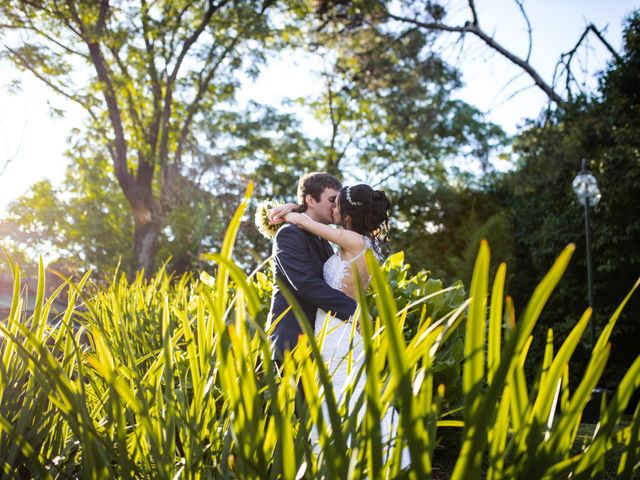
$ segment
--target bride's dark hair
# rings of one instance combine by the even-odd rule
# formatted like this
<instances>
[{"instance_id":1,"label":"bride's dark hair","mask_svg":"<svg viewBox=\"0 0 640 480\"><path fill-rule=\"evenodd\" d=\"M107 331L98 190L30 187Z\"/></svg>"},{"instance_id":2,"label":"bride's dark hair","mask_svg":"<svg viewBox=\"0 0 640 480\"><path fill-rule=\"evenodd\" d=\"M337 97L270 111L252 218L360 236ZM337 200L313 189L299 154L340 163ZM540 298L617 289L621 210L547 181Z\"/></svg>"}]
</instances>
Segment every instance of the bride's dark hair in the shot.
<instances>
[{"instance_id":1,"label":"bride's dark hair","mask_svg":"<svg viewBox=\"0 0 640 480\"><path fill-rule=\"evenodd\" d=\"M382 254L381 246L388 250L386 243L389 229L389 216L391 208L391 203L384 191L376 190L365 184L360 184L354 186L342 188L338 197L338 202L340 213L343 219L348 215L351 219L351 230L376 240L375 244L379 254Z\"/></svg>"}]
</instances>

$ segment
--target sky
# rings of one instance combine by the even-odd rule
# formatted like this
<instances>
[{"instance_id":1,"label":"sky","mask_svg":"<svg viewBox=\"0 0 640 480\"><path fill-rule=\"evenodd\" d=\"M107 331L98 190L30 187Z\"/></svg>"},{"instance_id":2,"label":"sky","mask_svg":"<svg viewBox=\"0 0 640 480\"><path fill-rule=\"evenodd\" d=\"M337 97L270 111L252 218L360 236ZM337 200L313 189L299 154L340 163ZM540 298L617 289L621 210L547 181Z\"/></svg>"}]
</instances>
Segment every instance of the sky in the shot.
<instances>
[{"instance_id":1,"label":"sky","mask_svg":"<svg viewBox=\"0 0 640 480\"><path fill-rule=\"evenodd\" d=\"M58 97L30 75L18 72L5 61L0 63L0 215L4 214L9 202L27 191L30 185L44 178L59 182L63 179L67 161L65 153L71 128L81 127L84 115L80 107ZM465 85L456 95L486 113L487 118L501 126L508 134L514 134L527 118L536 118L547 103L547 98L538 88L529 87L532 83L519 69L474 38L465 39L464 49L460 49L457 34L446 34L440 39L447 47L444 58L461 70ZM524 5L532 27L533 45L531 64L547 82L551 82L554 68L561 54L571 50L588 24L593 22L600 30L605 29L605 39L620 52L623 19L636 8L640 8L640 0L525 0ZM309 95L318 89L321 81L315 74L322 69L319 59L300 54L294 55L288 54L273 57L256 82L247 82L239 96L240 103L250 99L278 106L286 98ZM514 0L477 0L476 4L480 25L498 41L521 57L526 56L528 41L526 24ZM611 56L593 35L577 57L583 73L579 78L589 90L595 86L595 74L605 68ZM450 1L451 23L461 24L470 17L465 0ZM303 118L303 128L321 132L325 126L319 125L309 118ZM63 118L50 118L49 107L62 108L67 112ZM18 78L23 86L18 93L10 94L9 85ZM11 159L3 171L7 159Z\"/></svg>"}]
</instances>

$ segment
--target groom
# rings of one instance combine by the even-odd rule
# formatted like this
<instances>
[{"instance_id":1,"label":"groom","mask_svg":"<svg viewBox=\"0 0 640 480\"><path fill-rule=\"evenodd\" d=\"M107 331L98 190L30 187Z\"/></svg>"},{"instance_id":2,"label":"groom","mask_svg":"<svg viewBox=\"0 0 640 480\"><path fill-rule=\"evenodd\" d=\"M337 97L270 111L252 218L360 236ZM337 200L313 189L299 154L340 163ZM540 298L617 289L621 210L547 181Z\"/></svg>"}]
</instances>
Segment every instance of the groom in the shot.
<instances>
[{"instance_id":1,"label":"groom","mask_svg":"<svg viewBox=\"0 0 640 480\"><path fill-rule=\"evenodd\" d=\"M274 239L272 254L275 266L274 278L276 282L274 286L268 324L278 319L289 306L277 284L279 280L294 297L305 313L306 319L297 319L292 308L281 318L271 336L276 352L276 359L283 360L284 351L295 347L302 332L298 321L309 321L313 329L317 308L331 312L339 318L346 320L355 313L356 302L340 291L332 288L323 280L323 264L334 252L327 241L292 224L285 224L278 231ZM300 212L305 214L313 220L326 224L333 223L333 206L341 188L338 179L326 173L313 172L305 175L299 180L297 193Z\"/></svg>"}]
</instances>

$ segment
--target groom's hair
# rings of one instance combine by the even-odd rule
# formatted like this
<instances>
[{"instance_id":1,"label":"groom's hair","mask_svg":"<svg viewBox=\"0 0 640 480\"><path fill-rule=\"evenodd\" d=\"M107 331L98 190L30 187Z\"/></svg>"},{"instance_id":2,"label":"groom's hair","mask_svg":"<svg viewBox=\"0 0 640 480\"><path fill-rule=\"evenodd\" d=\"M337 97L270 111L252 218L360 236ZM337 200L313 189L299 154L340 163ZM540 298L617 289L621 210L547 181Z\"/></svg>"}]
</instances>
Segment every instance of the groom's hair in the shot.
<instances>
[{"instance_id":1,"label":"groom's hair","mask_svg":"<svg viewBox=\"0 0 640 480\"><path fill-rule=\"evenodd\" d=\"M311 195L316 201L320 201L322 192L327 188L331 188L337 190L339 190L343 187L338 179L332 175L324 172L310 172L301 177L298 184L297 195L299 206L299 211L303 212L308 208L305 199L307 195Z\"/></svg>"}]
</instances>

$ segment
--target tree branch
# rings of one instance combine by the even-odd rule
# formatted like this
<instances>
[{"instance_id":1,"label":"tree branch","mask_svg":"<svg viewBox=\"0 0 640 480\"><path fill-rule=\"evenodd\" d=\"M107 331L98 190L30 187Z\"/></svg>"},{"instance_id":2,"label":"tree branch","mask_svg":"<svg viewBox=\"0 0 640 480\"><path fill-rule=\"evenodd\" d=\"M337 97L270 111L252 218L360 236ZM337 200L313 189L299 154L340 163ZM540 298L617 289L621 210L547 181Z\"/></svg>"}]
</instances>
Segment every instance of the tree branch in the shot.
<instances>
[{"instance_id":1,"label":"tree branch","mask_svg":"<svg viewBox=\"0 0 640 480\"><path fill-rule=\"evenodd\" d=\"M332 84L330 75L325 73L327 79L326 83L327 93L327 97L329 112L329 116L331 123L332 132L331 136L330 145L331 150L335 150L335 143L337 135L338 125L339 123L336 117L334 109L334 98L332 88Z\"/></svg>"},{"instance_id":2,"label":"tree branch","mask_svg":"<svg viewBox=\"0 0 640 480\"><path fill-rule=\"evenodd\" d=\"M525 21L527 26L528 42L528 47L527 54L525 60L527 62L529 62L532 51L532 47L533 43L532 38L532 28L527 14L524 8L523 1L521 0L514 0L518 6Z\"/></svg>"},{"instance_id":3,"label":"tree branch","mask_svg":"<svg viewBox=\"0 0 640 480\"><path fill-rule=\"evenodd\" d=\"M131 116L134 126L138 128L138 133L142 139L143 136L144 128L143 122L138 113L144 114L144 110L137 105L129 87L125 86L124 91L125 89L129 115ZM123 76L127 79L129 84L133 84L133 80L126 65L124 63L120 57L118 51L113 47L108 47Z\"/></svg>"},{"instance_id":4,"label":"tree branch","mask_svg":"<svg viewBox=\"0 0 640 480\"><path fill-rule=\"evenodd\" d=\"M152 157L155 157L157 149L161 115L160 109L162 94L162 89L155 61L155 52L153 39L150 38L148 21L149 23L148 10L146 0L142 0L141 4L142 10L142 16L143 36L145 45L147 62L149 66L149 75L150 75L153 98L152 121L150 127L149 146Z\"/></svg>"},{"instance_id":5,"label":"tree branch","mask_svg":"<svg viewBox=\"0 0 640 480\"><path fill-rule=\"evenodd\" d=\"M50 10L45 7L41 6L34 7L40 9L59 19L64 22L64 23L69 29L71 31L80 38L84 41L84 39L81 32L75 28L73 24L69 20L68 16L63 13L59 8L57 1L54 1L55 10Z\"/></svg>"},{"instance_id":6,"label":"tree branch","mask_svg":"<svg viewBox=\"0 0 640 480\"><path fill-rule=\"evenodd\" d=\"M168 152L169 126L172 107L172 100L173 86L182 63L188 52L209 23L214 13L218 7L214 4L213 0L208 0L208 7L202 20L191 35L184 41L180 53L177 58L172 71L167 81L160 127L159 162L164 166L167 161Z\"/></svg>"},{"instance_id":7,"label":"tree branch","mask_svg":"<svg viewBox=\"0 0 640 480\"><path fill-rule=\"evenodd\" d=\"M472 0L468 0L469 7L471 11L473 20L472 23L477 26L479 23L474 1Z\"/></svg>"},{"instance_id":8,"label":"tree branch","mask_svg":"<svg viewBox=\"0 0 640 480\"><path fill-rule=\"evenodd\" d=\"M60 48L67 53L79 56L85 59L89 57L85 54L77 51L63 44L43 31L37 28L33 23L31 17L26 17L28 18L29 26L24 25L20 26L14 26L10 28L22 30L32 31L36 33L48 41L52 43ZM0 29L4 26L0 25Z\"/></svg>"},{"instance_id":9,"label":"tree branch","mask_svg":"<svg viewBox=\"0 0 640 480\"><path fill-rule=\"evenodd\" d=\"M106 21L106 17L109 9L109 0L101 0L100 10L99 13L98 18L94 27L94 33L97 37L101 36L102 32L103 32Z\"/></svg>"},{"instance_id":10,"label":"tree branch","mask_svg":"<svg viewBox=\"0 0 640 480\"><path fill-rule=\"evenodd\" d=\"M133 183L133 178L128 169L127 160L127 144L120 110L115 93L113 83L96 39L91 39L86 26L81 19L75 7L73 0L66 0L67 5L89 50L90 56L99 80L102 84L102 90L107 106L109 116L115 136L115 151L113 150L114 171L126 197L135 209L139 202Z\"/></svg>"},{"instance_id":11,"label":"tree branch","mask_svg":"<svg viewBox=\"0 0 640 480\"><path fill-rule=\"evenodd\" d=\"M599 29L597 29L593 23L588 25L587 29L593 32L614 57L619 63L623 60L619 53L609 44L602 34Z\"/></svg>"},{"instance_id":12,"label":"tree branch","mask_svg":"<svg viewBox=\"0 0 640 480\"><path fill-rule=\"evenodd\" d=\"M178 143L174 157L176 165L180 166L184 146L197 109L203 97L215 74L222 63L234 49L247 29L242 29L235 37L225 48L219 56L216 62L203 79L203 75L206 67L199 72L198 79L198 90L193 100L189 105L187 109L187 114L178 139ZM207 56L207 60L204 62L205 66L211 63L215 54L215 46L212 46ZM263 15L266 9L275 3L271 0L266 0L263 4L261 9L258 15Z\"/></svg>"},{"instance_id":13,"label":"tree branch","mask_svg":"<svg viewBox=\"0 0 640 480\"><path fill-rule=\"evenodd\" d=\"M422 22L416 19L404 17L388 13L387 17L402 22L412 24L426 29L462 33L470 32L479 38L491 48L510 61L524 70L532 79L537 86L554 102L560 105L565 103L564 99L549 85L545 82L535 69L526 61L507 50L501 45L488 35L476 24L468 22L463 26L452 26L444 24L440 22Z\"/></svg>"},{"instance_id":14,"label":"tree branch","mask_svg":"<svg viewBox=\"0 0 640 480\"><path fill-rule=\"evenodd\" d=\"M164 74L169 77L168 68L169 64L170 64L169 60L171 56L177 49L175 42L176 38L176 35L180 29L176 28L172 32L169 40L169 48L167 49L166 43L163 41L162 53L164 61ZM180 25L183 17L186 12L192 5L188 2L186 2L183 8L175 15L176 21L176 25ZM169 6L165 11L165 18L168 18L168 14ZM166 5L171 5L168 1Z\"/></svg>"},{"instance_id":15,"label":"tree branch","mask_svg":"<svg viewBox=\"0 0 640 480\"><path fill-rule=\"evenodd\" d=\"M83 96L74 95L64 90L61 86L54 83L35 69L24 56L6 45L4 46L14 58L14 60L32 73L37 79L41 81L58 94L82 106L89 114L93 119L97 121L97 118L92 110L90 102L88 102L87 97Z\"/></svg>"},{"instance_id":16,"label":"tree branch","mask_svg":"<svg viewBox=\"0 0 640 480\"><path fill-rule=\"evenodd\" d=\"M208 0L208 6L203 19L193 32L184 42L175 63L174 68L169 77L169 83L172 84L175 80L182 63L192 45L195 43L208 24L210 20L217 8L212 0Z\"/></svg>"},{"instance_id":17,"label":"tree branch","mask_svg":"<svg viewBox=\"0 0 640 480\"><path fill-rule=\"evenodd\" d=\"M345 156L348 148L354 141L354 136L350 135L348 140L345 144L344 147L340 153L336 156L335 161L335 168L338 169L340 168L340 164Z\"/></svg>"},{"instance_id":18,"label":"tree branch","mask_svg":"<svg viewBox=\"0 0 640 480\"><path fill-rule=\"evenodd\" d=\"M554 82L556 81L558 69L562 65L566 74L565 87L570 94L571 92L570 87L572 80L574 81L580 90L579 84L571 69L571 64L575 55L580 47L587 37L589 32L593 32L617 61L621 61L622 59L615 49L609 44L598 29L591 22L584 30L575 45L572 49L562 54L554 70Z\"/></svg>"},{"instance_id":19,"label":"tree branch","mask_svg":"<svg viewBox=\"0 0 640 480\"><path fill-rule=\"evenodd\" d=\"M546 93L551 100L560 105L564 104L564 100L560 95L555 92L553 88L544 81L538 73L527 61L520 58L508 51L490 37L483 31L479 29L472 29L470 31L479 37L488 45L509 60L527 72L537 86Z\"/></svg>"},{"instance_id":20,"label":"tree branch","mask_svg":"<svg viewBox=\"0 0 640 480\"><path fill-rule=\"evenodd\" d=\"M198 89L193 101L189 105L187 109L187 113L178 141L175 157L176 163L180 164L182 153L194 116L206 90L212 81L215 74L225 58L230 54L239 41L242 34L241 31L225 49L216 62L203 79L204 68L199 74ZM205 65L209 64L213 57L216 49L212 46Z\"/></svg>"},{"instance_id":21,"label":"tree branch","mask_svg":"<svg viewBox=\"0 0 640 480\"><path fill-rule=\"evenodd\" d=\"M27 121L25 118L25 123L23 127L19 142L13 154L8 156L5 161L0 171L0 176L2 176L5 172L10 163L16 158L22 146L24 140L27 123ZM7 150L9 150L9 146L7 141Z\"/></svg>"}]
</instances>

